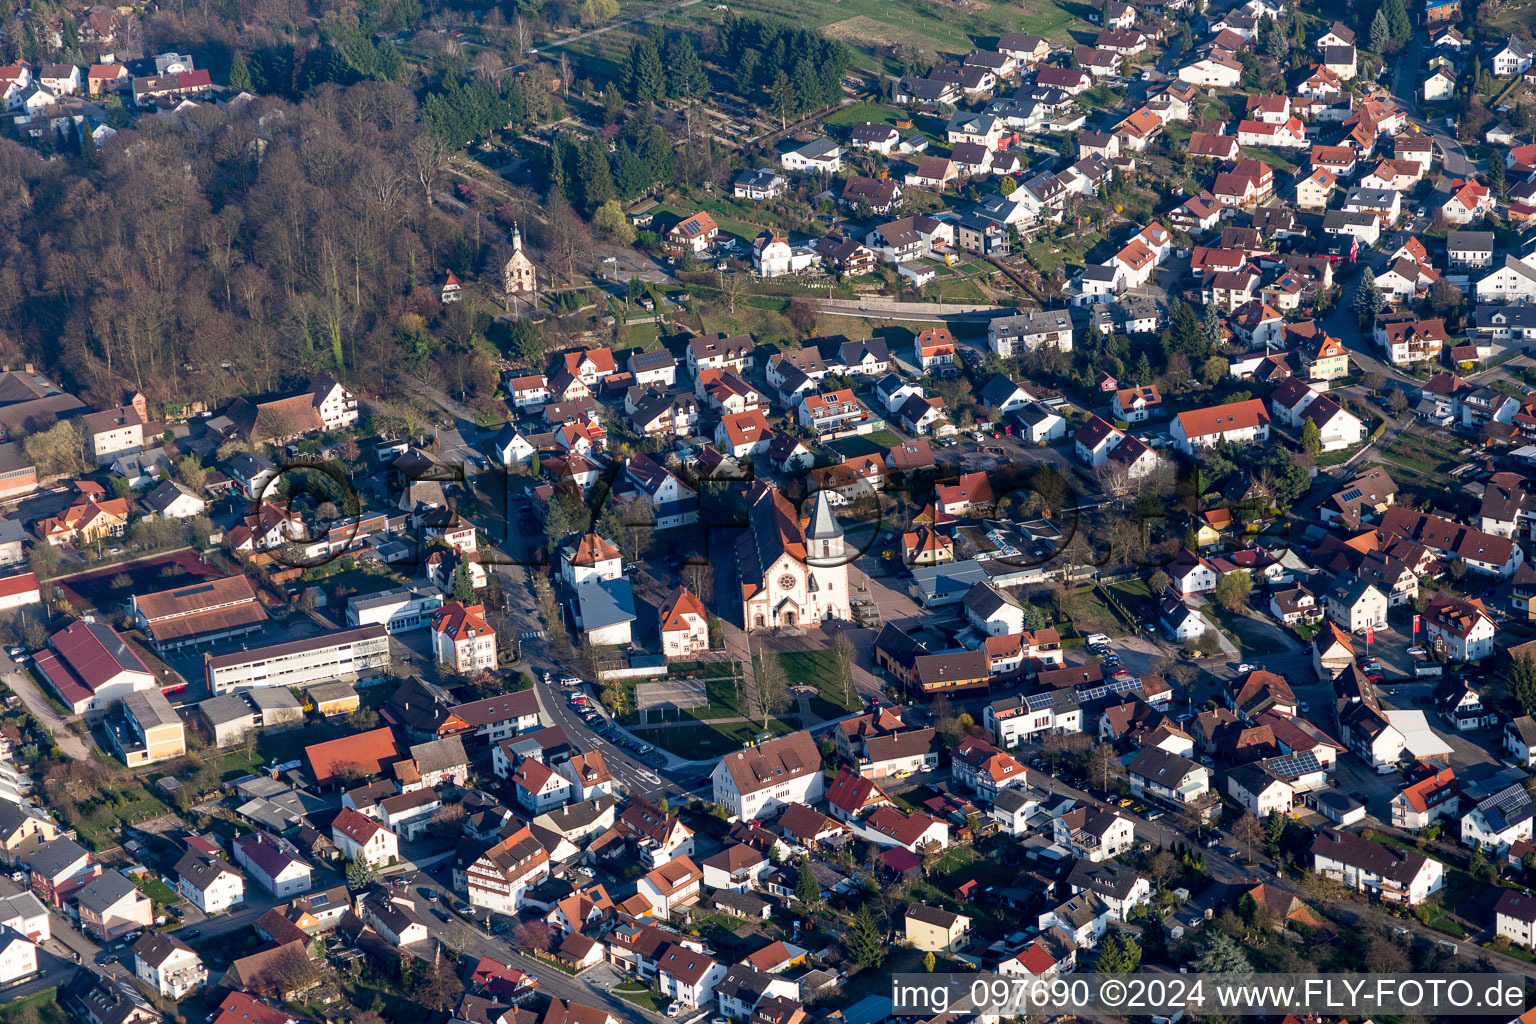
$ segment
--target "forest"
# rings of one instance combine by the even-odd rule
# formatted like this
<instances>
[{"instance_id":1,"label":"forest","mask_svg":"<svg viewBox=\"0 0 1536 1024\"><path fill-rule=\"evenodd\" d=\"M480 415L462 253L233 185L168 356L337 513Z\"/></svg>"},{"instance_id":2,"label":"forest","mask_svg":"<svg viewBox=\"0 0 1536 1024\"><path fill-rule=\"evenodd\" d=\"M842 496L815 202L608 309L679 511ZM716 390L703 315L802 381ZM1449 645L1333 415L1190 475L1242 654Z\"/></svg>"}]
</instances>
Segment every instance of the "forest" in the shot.
<instances>
[{"instance_id":1,"label":"forest","mask_svg":"<svg viewBox=\"0 0 1536 1024\"><path fill-rule=\"evenodd\" d=\"M784 116L822 107L839 96L848 49L804 29L735 14L697 36L657 31L637 41L613 83L576 82L580 94L600 106L607 140L559 133L545 144L519 142L529 164L494 221L443 209L441 197L465 180L451 165L459 149L508 141L526 128L565 117L573 83L568 60L552 63L560 82L513 66L534 36L600 15L582 5L515 3L477 13L484 45L473 56L444 32L419 32L409 60L395 39L464 18L438 5L372 0L342 8L244 0L192 0L124 27L125 43L140 51L190 51L220 79L259 95L253 102L127 122L126 111L113 109L120 133L99 148L80 132L42 148L67 159L39 159L37 140L0 139L0 165L15 186L0 196L0 217L14 242L0 256L0 361L41 363L94 406L116 404L132 389L177 410L290 387L315 371L330 371L404 403L424 391L442 387L490 410L497 348L532 364L563 341L558 321L530 335L493 321L480 302L442 308L435 291L449 269L463 277L495 268L506 255L505 225L518 218L550 272L570 278L584 267L594 228L622 241L617 203L678 181L695 184L730 173L731 156L699 130L690 103L719 87ZM10 10L0 31L2 56L90 63L70 15L42 0L28 11ZM66 28L61 47L34 28L57 9ZM704 61L736 71L712 84Z\"/></svg>"}]
</instances>

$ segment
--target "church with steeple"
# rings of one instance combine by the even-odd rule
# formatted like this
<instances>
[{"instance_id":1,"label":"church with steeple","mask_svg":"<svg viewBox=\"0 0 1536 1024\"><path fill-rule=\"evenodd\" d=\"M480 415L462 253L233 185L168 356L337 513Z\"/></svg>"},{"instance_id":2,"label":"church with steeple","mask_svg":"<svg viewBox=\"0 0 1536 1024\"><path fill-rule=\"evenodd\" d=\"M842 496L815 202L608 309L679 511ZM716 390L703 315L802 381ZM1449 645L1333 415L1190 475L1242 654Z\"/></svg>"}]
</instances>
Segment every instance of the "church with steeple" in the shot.
<instances>
[{"instance_id":1,"label":"church with steeple","mask_svg":"<svg viewBox=\"0 0 1536 1024\"><path fill-rule=\"evenodd\" d=\"M504 268L503 277L503 290L507 295L532 294L537 292L536 268L523 249L523 239L519 228L514 224L511 240L513 251Z\"/></svg>"},{"instance_id":2,"label":"church with steeple","mask_svg":"<svg viewBox=\"0 0 1536 1024\"><path fill-rule=\"evenodd\" d=\"M793 505L778 491L763 480L755 482L749 494L748 528L736 540L736 561L742 590L743 624L748 631L810 627L821 621L852 620L844 533L833 512L826 491L815 496L808 519L802 519Z\"/></svg>"}]
</instances>

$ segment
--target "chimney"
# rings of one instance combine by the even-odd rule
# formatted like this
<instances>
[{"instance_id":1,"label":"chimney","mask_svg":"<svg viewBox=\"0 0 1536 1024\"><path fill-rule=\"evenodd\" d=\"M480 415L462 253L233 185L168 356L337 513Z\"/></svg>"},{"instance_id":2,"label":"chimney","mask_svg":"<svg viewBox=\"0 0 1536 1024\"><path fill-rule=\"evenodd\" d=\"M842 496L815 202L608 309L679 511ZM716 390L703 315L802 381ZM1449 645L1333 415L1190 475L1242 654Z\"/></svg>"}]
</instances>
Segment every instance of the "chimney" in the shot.
<instances>
[{"instance_id":1,"label":"chimney","mask_svg":"<svg viewBox=\"0 0 1536 1024\"><path fill-rule=\"evenodd\" d=\"M33 364L27 363L24 368L25 372L29 374L34 373L34 368Z\"/></svg>"}]
</instances>

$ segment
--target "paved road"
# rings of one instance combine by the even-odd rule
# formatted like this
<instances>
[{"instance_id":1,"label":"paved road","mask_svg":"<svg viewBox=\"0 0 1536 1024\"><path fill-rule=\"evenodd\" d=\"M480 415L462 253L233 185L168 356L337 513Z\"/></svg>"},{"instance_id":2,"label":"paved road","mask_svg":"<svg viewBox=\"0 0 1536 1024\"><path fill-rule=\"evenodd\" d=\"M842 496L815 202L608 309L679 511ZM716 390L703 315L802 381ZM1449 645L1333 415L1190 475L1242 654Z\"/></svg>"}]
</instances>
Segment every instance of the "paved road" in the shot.
<instances>
[{"instance_id":1,"label":"paved road","mask_svg":"<svg viewBox=\"0 0 1536 1024\"><path fill-rule=\"evenodd\" d=\"M487 956L536 976L542 994L606 1009L620 1020L665 1020L658 1014L653 1014L615 996L596 983L595 979L612 975L599 968L590 969L581 977L573 977L544 961L520 953L500 937L487 933L482 921L477 927L449 909L464 902L434 877L423 872L407 876L407 886L390 890L393 894L410 896L419 915L440 942L459 952L476 958ZM438 894L436 901L425 898L428 891Z\"/></svg>"},{"instance_id":2,"label":"paved road","mask_svg":"<svg viewBox=\"0 0 1536 1024\"><path fill-rule=\"evenodd\" d=\"M66 757L72 760L83 760L89 757L89 747L83 739L70 729L69 722L45 695L31 676L19 668L9 656L0 652L0 676L8 687L16 694L47 731Z\"/></svg>"},{"instance_id":3,"label":"paved road","mask_svg":"<svg viewBox=\"0 0 1536 1024\"><path fill-rule=\"evenodd\" d=\"M1461 143L1441 125L1432 124L1419 116L1416 85L1417 69L1422 66L1423 38L1417 33L1399 57L1392 85L1392 98L1409 116L1411 123L1432 137L1441 150L1443 171L1451 176L1466 177L1478 172L1479 164L1468 157Z\"/></svg>"},{"instance_id":4,"label":"paved road","mask_svg":"<svg viewBox=\"0 0 1536 1024\"><path fill-rule=\"evenodd\" d=\"M817 299L817 308L825 314L864 316L873 315L883 319L903 319L930 320L957 317L987 321L998 316L1009 315L1016 311L1016 307L980 304L911 302L875 297L857 299Z\"/></svg>"}]
</instances>

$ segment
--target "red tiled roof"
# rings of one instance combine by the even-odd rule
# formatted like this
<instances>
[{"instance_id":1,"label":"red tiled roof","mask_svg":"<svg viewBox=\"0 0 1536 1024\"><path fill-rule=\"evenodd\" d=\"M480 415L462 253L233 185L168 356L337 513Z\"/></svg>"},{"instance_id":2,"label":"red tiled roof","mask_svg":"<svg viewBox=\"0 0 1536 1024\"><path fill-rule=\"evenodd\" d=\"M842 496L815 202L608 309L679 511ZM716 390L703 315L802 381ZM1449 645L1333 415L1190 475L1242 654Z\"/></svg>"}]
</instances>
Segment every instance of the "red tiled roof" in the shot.
<instances>
[{"instance_id":1,"label":"red tiled roof","mask_svg":"<svg viewBox=\"0 0 1536 1024\"><path fill-rule=\"evenodd\" d=\"M389 727L382 728L342 737L306 747L304 753L311 772L318 784L331 781L339 765L354 763L362 767L365 775L380 775L386 767L405 757Z\"/></svg>"}]
</instances>

